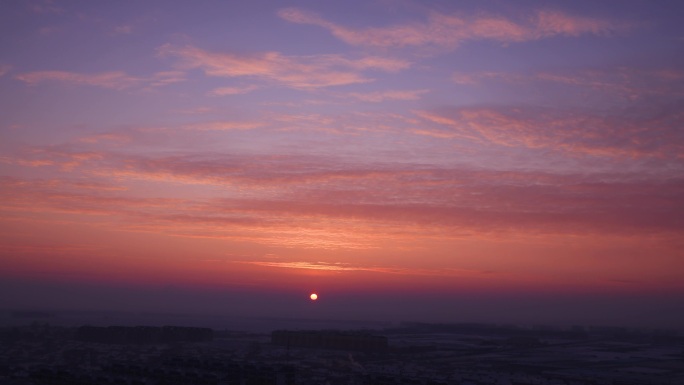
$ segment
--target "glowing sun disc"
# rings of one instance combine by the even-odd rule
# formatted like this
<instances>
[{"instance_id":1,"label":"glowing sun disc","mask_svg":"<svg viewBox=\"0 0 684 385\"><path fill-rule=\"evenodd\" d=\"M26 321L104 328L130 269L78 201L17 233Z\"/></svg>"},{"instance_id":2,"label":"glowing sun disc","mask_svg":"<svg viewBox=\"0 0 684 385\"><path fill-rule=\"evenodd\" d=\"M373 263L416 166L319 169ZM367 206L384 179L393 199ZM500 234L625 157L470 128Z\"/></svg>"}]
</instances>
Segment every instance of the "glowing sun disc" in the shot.
<instances>
[{"instance_id":1,"label":"glowing sun disc","mask_svg":"<svg viewBox=\"0 0 684 385\"><path fill-rule=\"evenodd\" d=\"M313 293L310 295L310 299L313 301L317 300L318 296L316 293Z\"/></svg>"}]
</instances>

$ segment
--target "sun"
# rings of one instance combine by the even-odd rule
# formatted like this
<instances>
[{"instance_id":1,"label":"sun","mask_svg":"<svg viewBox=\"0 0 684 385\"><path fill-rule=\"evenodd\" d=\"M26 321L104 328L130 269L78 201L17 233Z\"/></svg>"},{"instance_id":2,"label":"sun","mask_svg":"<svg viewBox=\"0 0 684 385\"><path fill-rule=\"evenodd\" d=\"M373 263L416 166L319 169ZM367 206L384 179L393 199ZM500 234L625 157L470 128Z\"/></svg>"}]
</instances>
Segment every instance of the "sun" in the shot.
<instances>
[{"instance_id":1,"label":"sun","mask_svg":"<svg viewBox=\"0 0 684 385\"><path fill-rule=\"evenodd\" d=\"M316 293L312 293L310 296L310 298L312 301L316 301L318 299L318 295Z\"/></svg>"}]
</instances>

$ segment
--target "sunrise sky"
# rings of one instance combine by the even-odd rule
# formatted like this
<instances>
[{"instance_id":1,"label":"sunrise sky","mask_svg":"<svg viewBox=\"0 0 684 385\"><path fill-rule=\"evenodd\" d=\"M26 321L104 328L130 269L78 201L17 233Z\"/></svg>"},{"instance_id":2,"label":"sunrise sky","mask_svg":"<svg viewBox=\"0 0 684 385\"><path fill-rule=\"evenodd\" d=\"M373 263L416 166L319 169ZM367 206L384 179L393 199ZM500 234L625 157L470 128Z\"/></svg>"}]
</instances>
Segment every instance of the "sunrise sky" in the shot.
<instances>
[{"instance_id":1,"label":"sunrise sky","mask_svg":"<svg viewBox=\"0 0 684 385\"><path fill-rule=\"evenodd\" d=\"M679 1L185 1L35 1L3 1L0 15L0 307L180 311L223 311L257 315L462 321L475 319L605 323L626 320L668 327L684 321L684 39L683 6ZM314 307L308 297L315 290L320 296Z\"/></svg>"}]
</instances>

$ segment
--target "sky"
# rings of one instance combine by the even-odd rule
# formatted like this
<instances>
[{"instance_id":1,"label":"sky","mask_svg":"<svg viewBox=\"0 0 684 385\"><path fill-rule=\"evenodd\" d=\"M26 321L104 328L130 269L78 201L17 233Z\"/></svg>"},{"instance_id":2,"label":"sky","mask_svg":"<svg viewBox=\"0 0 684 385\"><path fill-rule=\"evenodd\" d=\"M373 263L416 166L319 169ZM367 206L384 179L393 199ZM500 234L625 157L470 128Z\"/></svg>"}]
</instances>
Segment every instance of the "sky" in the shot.
<instances>
[{"instance_id":1,"label":"sky","mask_svg":"<svg viewBox=\"0 0 684 385\"><path fill-rule=\"evenodd\" d=\"M614 323L668 327L684 324L684 43L683 7L680 1L412 1L406 0L334 1L111 1L3 1L0 13L0 308L103 309L139 311L212 312L261 316L439 321ZM307 298L312 291L320 295L315 304Z\"/></svg>"}]
</instances>

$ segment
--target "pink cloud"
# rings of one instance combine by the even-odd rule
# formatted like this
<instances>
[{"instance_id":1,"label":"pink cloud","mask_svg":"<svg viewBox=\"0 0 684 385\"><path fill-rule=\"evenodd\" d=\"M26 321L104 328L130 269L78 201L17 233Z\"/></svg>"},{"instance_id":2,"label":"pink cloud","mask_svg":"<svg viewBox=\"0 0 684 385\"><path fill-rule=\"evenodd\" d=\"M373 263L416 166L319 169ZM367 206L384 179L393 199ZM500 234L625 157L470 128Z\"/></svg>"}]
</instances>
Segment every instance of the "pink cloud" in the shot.
<instances>
[{"instance_id":1,"label":"pink cloud","mask_svg":"<svg viewBox=\"0 0 684 385\"><path fill-rule=\"evenodd\" d=\"M215 108L204 106L199 106L197 107L187 108L176 110L173 111L179 113L181 114L192 115L201 115L211 113L216 111Z\"/></svg>"},{"instance_id":2,"label":"pink cloud","mask_svg":"<svg viewBox=\"0 0 684 385\"><path fill-rule=\"evenodd\" d=\"M305 89L372 82L373 79L365 77L360 73L367 70L396 71L406 68L410 65L406 61L385 58L369 57L353 60L337 55L286 56L276 52L268 52L249 55L242 55L208 52L191 46L179 47L165 45L159 49L160 54L180 57L187 68L201 68L207 75L225 77L253 77L277 82L295 88Z\"/></svg>"},{"instance_id":3,"label":"pink cloud","mask_svg":"<svg viewBox=\"0 0 684 385\"><path fill-rule=\"evenodd\" d=\"M209 94L213 96L225 96L243 94L248 93L255 90L259 88L258 86L252 85L251 86L235 87L222 87L212 90Z\"/></svg>"},{"instance_id":4,"label":"pink cloud","mask_svg":"<svg viewBox=\"0 0 684 385\"><path fill-rule=\"evenodd\" d=\"M440 137L462 138L480 143L511 147L544 148L576 154L634 158L641 157L671 158L683 152L680 129L683 117L676 106L655 108L655 111L642 107L637 110L641 116L624 118L619 115L603 115L581 110L559 110L539 108L506 107L456 108L437 111L416 111L416 115L435 126L424 126L413 131L418 134Z\"/></svg>"},{"instance_id":5,"label":"pink cloud","mask_svg":"<svg viewBox=\"0 0 684 385\"><path fill-rule=\"evenodd\" d=\"M218 220L227 214L248 218L257 218L272 223L274 219L289 221L301 218L310 222L315 218L346 218L371 223L389 223L430 227L452 227L476 231L514 229L525 231L584 231L630 229L680 229L678 198L683 185L679 180L646 180L637 175L604 175L588 176L525 172L476 171L467 169L424 168L407 165L403 168L367 167L340 164L326 158L241 156L224 158L169 157L165 158L127 158L123 164L107 162L113 169L103 169L101 174L142 180L239 186L244 191L251 191L249 199L221 199L196 206L192 215L197 221Z\"/></svg>"},{"instance_id":6,"label":"pink cloud","mask_svg":"<svg viewBox=\"0 0 684 385\"><path fill-rule=\"evenodd\" d=\"M35 179L23 179L7 177L2 177L3 182L7 187L0 195L3 199L0 209L13 212L36 213L44 212L65 213L88 215L111 215L115 216L136 215L147 210L153 211L163 207L170 209L175 205L179 205L180 201L176 199L160 198L145 198L129 197L122 194L127 190L119 185L100 182L87 182L51 179L47 180Z\"/></svg>"},{"instance_id":7,"label":"pink cloud","mask_svg":"<svg viewBox=\"0 0 684 385\"><path fill-rule=\"evenodd\" d=\"M684 96L684 91L681 91L684 86L684 71L666 68L648 70L622 67L606 70L589 70L578 73L556 73L544 72L536 74L532 80L539 80L564 84L579 87L584 87L603 92L617 94L629 100L634 100L653 95Z\"/></svg>"},{"instance_id":8,"label":"pink cloud","mask_svg":"<svg viewBox=\"0 0 684 385\"><path fill-rule=\"evenodd\" d=\"M400 243L423 239L484 238L504 234L531 236L539 234L632 235L636 233L669 236L684 231L680 201L684 185L675 174L645 175L640 172L592 173L487 170L461 166L434 166L407 161L393 164L353 162L347 159L319 156L223 154L134 155L128 152L98 151L66 146L28 149L11 156L12 164L50 167L50 179L3 179L2 211L25 216L50 213L93 216L92 221L116 222L128 231L161 233L193 238L233 239L292 248L345 249L372 249L389 240ZM508 145L545 143L551 139L526 138L525 122L505 122L504 118L477 110L461 115L436 115L436 121L455 122L461 117L501 127L525 138L513 140L500 133L475 133L481 141L490 135ZM81 142L79 146L100 146L116 139L102 138ZM146 191L144 198L137 195L138 191Z\"/></svg>"},{"instance_id":9,"label":"pink cloud","mask_svg":"<svg viewBox=\"0 0 684 385\"><path fill-rule=\"evenodd\" d=\"M326 20L317 14L295 8L289 8L279 11L278 15L285 20L295 23L315 25L327 29L337 38L352 45L387 47L428 46L447 48L454 48L464 42L472 40L491 40L507 43L528 41L557 36L578 36L584 34L605 34L626 28L625 23L616 23L611 21L570 15L559 11L539 11L525 20L514 20L505 17L481 14L469 15L447 14L435 12L430 13L428 21L423 23L411 23L378 28L351 29Z\"/></svg>"},{"instance_id":10,"label":"pink cloud","mask_svg":"<svg viewBox=\"0 0 684 385\"><path fill-rule=\"evenodd\" d=\"M88 162L95 162L104 159L105 155L103 153L95 151L83 151L67 150L54 147L37 147L35 148L30 148L20 155L3 159L7 163L33 167L55 166L65 170L72 170L76 167Z\"/></svg>"},{"instance_id":11,"label":"pink cloud","mask_svg":"<svg viewBox=\"0 0 684 385\"><path fill-rule=\"evenodd\" d=\"M183 128L190 130L209 131L218 131L241 130L249 130L257 128L264 126L264 123L260 122L248 122L226 121L213 121L215 122L196 123L183 126Z\"/></svg>"},{"instance_id":12,"label":"pink cloud","mask_svg":"<svg viewBox=\"0 0 684 385\"><path fill-rule=\"evenodd\" d=\"M529 81L529 77L521 74L497 72L476 72L472 73L456 72L451 75L451 80L460 85L476 85L484 81L499 80L508 82Z\"/></svg>"},{"instance_id":13,"label":"pink cloud","mask_svg":"<svg viewBox=\"0 0 684 385\"><path fill-rule=\"evenodd\" d=\"M562 12L545 10L537 13L534 18L535 34L540 38L558 35L571 36L579 36L585 34L601 35L614 32L629 27L624 23L617 23L599 19L586 17L568 15Z\"/></svg>"},{"instance_id":14,"label":"pink cloud","mask_svg":"<svg viewBox=\"0 0 684 385\"><path fill-rule=\"evenodd\" d=\"M123 143L129 143L132 139L131 135L121 132L111 132L109 133L105 133L87 136L79 139L80 142L95 144L94 143L108 142Z\"/></svg>"},{"instance_id":15,"label":"pink cloud","mask_svg":"<svg viewBox=\"0 0 684 385\"><path fill-rule=\"evenodd\" d=\"M684 72L679 70L670 68L644 69L623 67L600 70L595 69L569 72L555 71L557 72L545 71L532 74L495 72L454 72L451 77L452 81L460 85L475 86L485 82L500 81L498 82L512 83L517 87L535 85L542 83L554 83L574 87L585 88L605 93L617 95L631 101L654 95L665 95L669 96L684 95L684 83Z\"/></svg>"},{"instance_id":16,"label":"pink cloud","mask_svg":"<svg viewBox=\"0 0 684 385\"><path fill-rule=\"evenodd\" d=\"M405 90L401 91L397 90L393 91L383 91L367 93L350 93L349 96L365 102L380 102L394 100L400 100L405 101L412 100L416 100L420 99L422 95L428 92L430 92L424 89L422 90Z\"/></svg>"},{"instance_id":17,"label":"pink cloud","mask_svg":"<svg viewBox=\"0 0 684 385\"><path fill-rule=\"evenodd\" d=\"M157 87L164 86L175 83L182 82L187 80L184 72L180 71L161 71L154 74L151 78L146 80L151 87Z\"/></svg>"}]
</instances>

